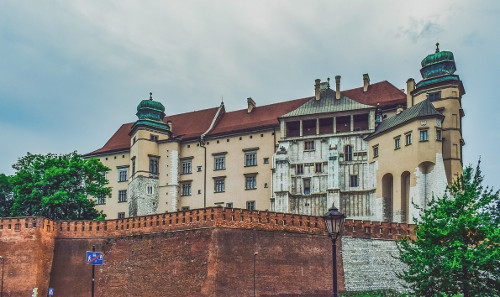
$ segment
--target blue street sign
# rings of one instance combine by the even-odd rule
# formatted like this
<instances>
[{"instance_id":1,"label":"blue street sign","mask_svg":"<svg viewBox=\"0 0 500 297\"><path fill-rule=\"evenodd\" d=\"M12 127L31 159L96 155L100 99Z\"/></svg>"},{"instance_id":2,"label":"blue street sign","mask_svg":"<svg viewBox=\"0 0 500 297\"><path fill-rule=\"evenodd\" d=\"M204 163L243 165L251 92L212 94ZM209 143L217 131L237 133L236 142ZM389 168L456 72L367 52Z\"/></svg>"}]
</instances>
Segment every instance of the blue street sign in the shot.
<instances>
[{"instance_id":1,"label":"blue street sign","mask_svg":"<svg viewBox=\"0 0 500 297\"><path fill-rule=\"evenodd\" d=\"M103 265L103 256L104 256L102 252L97 252L87 251L86 254L86 263L92 265Z\"/></svg>"},{"instance_id":2,"label":"blue street sign","mask_svg":"<svg viewBox=\"0 0 500 297\"><path fill-rule=\"evenodd\" d=\"M48 292L48 296L53 296L54 294L54 289L53 288L49 288Z\"/></svg>"}]
</instances>

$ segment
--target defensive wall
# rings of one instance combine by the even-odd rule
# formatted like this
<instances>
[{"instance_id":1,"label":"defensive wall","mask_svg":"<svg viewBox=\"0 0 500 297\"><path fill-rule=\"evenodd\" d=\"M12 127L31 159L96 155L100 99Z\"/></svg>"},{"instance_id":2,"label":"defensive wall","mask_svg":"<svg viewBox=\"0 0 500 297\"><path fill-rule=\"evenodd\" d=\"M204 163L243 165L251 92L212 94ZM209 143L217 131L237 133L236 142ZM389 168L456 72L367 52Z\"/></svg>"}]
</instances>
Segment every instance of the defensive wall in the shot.
<instances>
[{"instance_id":1,"label":"defensive wall","mask_svg":"<svg viewBox=\"0 0 500 297\"><path fill-rule=\"evenodd\" d=\"M91 266L85 263L85 253L95 246L96 250L104 253L104 266L95 266L95 296L253 296L255 262L255 290L257 296L330 296L332 275L331 240L327 237L323 220L319 217L237 209L217 208L202 209L115 220L97 221L52 221L39 217L5 218L0 219L0 254L5 258L4 297L31 296L33 288L38 288L39 296L47 296L48 288L54 288L54 296L89 296L91 289ZM413 233L413 225L393 223L346 220L343 232L343 238L338 240L337 258L340 289L356 290L363 288L392 288L396 285L392 276L393 262L388 266L385 259L396 250L394 240Z\"/></svg>"}]
</instances>

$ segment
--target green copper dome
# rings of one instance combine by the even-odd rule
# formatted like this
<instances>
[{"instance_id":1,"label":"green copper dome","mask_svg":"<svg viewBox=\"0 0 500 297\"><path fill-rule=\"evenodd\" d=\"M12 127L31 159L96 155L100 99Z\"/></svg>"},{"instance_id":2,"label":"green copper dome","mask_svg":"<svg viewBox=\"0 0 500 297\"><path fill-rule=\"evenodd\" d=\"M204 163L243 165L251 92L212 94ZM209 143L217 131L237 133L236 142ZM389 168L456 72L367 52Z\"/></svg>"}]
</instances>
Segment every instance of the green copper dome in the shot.
<instances>
[{"instance_id":1,"label":"green copper dome","mask_svg":"<svg viewBox=\"0 0 500 297\"><path fill-rule=\"evenodd\" d=\"M422 67L420 71L423 79L427 79L439 76L448 75L452 75L456 71L456 67L454 57L452 52L448 51L439 51L439 43L436 44L437 48L435 53L429 55L423 59L421 63Z\"/></svg>"},{"instance_id":2,"label":"green copper dome","mask_svg":"<svg viewBox=\"0 0 500 297\"><path fill-rule=\"evenodd\" d=\"M162 121L165 116L165 108L160 102L152 100L152 93L150 93L150 100L142 100L137 107L137 111L136 115L138 119L132 128L133 129L139 125L144 125L164 130L169 130L169 127Z\"/></svg>"},{"instance_id":3,"label":"green copper dome","mask_svg":"<svg viewBox=\"0 0 500 297\"><path fill-rule=\"evenodd\" d=\"M460 81L459 76L454 74L456 70L456 66L453 53L449 51L439 51L439 43L436 43L436 49L435 53L429 55L422 60L421 65L422 67L420 71L423 79L415 85L417 88L434 84L446 81Z\"/></svg>"}]
</instances>

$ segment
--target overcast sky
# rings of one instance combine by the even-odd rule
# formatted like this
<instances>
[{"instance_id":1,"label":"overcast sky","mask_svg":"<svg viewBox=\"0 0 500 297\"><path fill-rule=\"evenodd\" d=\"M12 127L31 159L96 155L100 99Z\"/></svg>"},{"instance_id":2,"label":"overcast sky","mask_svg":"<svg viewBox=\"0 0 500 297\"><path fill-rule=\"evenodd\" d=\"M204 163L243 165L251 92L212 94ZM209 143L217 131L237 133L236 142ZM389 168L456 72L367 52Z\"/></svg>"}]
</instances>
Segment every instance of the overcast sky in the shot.
<instances>
[{"instance_id":1,"label":"overcast sky","mask_svg":"<svg viewBox=\"0 0 500 297\"><path fill-rule=\"evenodd\" d=\"M102 147L122 123L135 121L136 105L153 91L153 98L165 104L167 115L219 106L222 97L228 111L246 108L246 97L252 97L258 106L313 95L314 80L342 75L341 90L362 86L362 74L369 73L372 82L387 80L399 88L406 88L406 80L412 76L418 82L421 78L419 71L421 59L435 50L435 42L440 41L440 49L454 52L458 73L465 85L463 131L465 164L475 164L480 156L486 183L499 189L500 107L499 101L500 1L185 1L6 1L0 3L0 173L13 174L12 164L27 153L68 153L74 151L86 153Z\"/></svg>"}]
</instances>

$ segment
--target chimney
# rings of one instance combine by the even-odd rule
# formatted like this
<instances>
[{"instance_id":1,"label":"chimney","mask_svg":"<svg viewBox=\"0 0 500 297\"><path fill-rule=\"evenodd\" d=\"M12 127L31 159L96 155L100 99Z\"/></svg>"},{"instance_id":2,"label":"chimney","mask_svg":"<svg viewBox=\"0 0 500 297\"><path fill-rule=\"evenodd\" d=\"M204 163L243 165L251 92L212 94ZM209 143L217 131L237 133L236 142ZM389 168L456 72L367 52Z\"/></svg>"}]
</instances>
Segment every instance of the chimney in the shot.
<instances>
[{"instance_id":1,"label":"chimney","mask_svg":"<svg viewBox=\"0 0 500 297\"><path fill-rule=\"evenodd\" d=\"M341 77L342 76L339 75L335 76L336 86L336 99L340 99L341 98L340 89L340 81Z\"/></svg>"},{"instance_id":2,"label":"chimney","mask_svg":"<svg viewBox=\"0 0 500 297\"><path fill-rule=\"evenodd\" d=\"M166 121L168 122L166 123L169 128L170 131L172 131L172 121L168 120L170 121Z\"/></svg>"},{"instance_id":3,"label":"chimney","mask_svg":"<svg viewBox=\"0 0 500 297\"><path fill-rule=\"evenodd\" d=\"M320 79L316 79L315 82L315 98L316 100L320 100Z\"/></svg>"},{"instance_id":4,"label":"chimney","mask_svg":"<svg viewBox=\"0 0 500 297\"><path fill-rule=\"evenodd\" d=\"M368 74L363 74L363 92L367 92L368 90L368 88L370 84L370 79Z\"/></svg>"},{"instance_id":5,"label":"chimney","mask_svg":"<svg viewBox=\"0 0 500 297\"><path fill-rule=\"evenodd\" d=\"M413 102L413 97L411 94L411 93L415 88L415 81L413 78L409 78L407 81L407 108L408 108L414 105Z\"/></svg>"},{"instance_id":6,"label":"chimney","mask_svg":"<svg viewBox=\"0 0 500 297\"><path fill-rule=\"evenodd\" d=\"M249 98L248 96L247 101L248 106L247 113L251 113L254 108L256 108L256 104L254 100L250 97Z\"/></svg>"}]
</instances>

